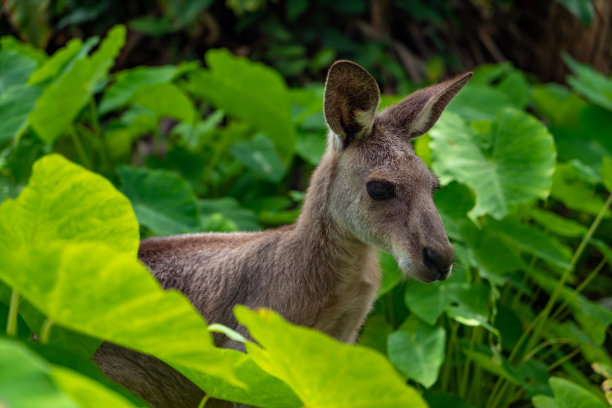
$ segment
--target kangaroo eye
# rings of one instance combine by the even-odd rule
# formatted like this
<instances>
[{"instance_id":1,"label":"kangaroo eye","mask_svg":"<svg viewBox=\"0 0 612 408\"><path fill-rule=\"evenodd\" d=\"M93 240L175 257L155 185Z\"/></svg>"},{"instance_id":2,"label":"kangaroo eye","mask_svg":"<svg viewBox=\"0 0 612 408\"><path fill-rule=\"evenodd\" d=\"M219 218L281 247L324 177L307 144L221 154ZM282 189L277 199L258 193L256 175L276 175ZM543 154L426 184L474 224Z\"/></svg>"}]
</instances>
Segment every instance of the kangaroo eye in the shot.
<instances>
[{"instance_id":1,"label":"kangaroo eye","mask_svg":"<svg viewBox=\"0 0 612 408\"><path fill-rule=\"evenodd\" d=\"M375 180L374 181L370 181L366 184L366 188L368 193L372 199L379 201L389 200L390 199L396 197L396 188L394 184L387 181Z\"/></svg>"}]
</instances>

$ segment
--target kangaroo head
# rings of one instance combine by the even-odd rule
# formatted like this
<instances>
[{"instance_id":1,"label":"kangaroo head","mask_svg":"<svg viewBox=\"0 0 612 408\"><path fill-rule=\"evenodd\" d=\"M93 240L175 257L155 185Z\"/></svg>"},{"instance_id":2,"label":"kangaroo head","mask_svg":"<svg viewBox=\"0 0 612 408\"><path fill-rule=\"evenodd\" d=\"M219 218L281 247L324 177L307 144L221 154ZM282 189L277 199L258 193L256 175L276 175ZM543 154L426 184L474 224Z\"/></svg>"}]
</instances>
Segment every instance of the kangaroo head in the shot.
<instances>
[{"instance_id":1,"label":"kangaroo head","mask_svg":"<svg viewBox=\"0 0 612 408\"><path fill-rule=\"evenodd\" d=\"M454 253L433 200L433 193L439 186L437 178L415 153L410 140L427 132L435 123L446 106L471 77L471 72L456 78L415 92L396 104L378 113L380 94L376 80L360 66L349 61L338 61L331 66L326 80L324 107L325 118L330 130L329 148L335 156L335 175L332 179L329 192L330 213L334 220L360 240L392 254L404 272L423 281L444 280L450 275Z\"/></svg>"}]
</instances>

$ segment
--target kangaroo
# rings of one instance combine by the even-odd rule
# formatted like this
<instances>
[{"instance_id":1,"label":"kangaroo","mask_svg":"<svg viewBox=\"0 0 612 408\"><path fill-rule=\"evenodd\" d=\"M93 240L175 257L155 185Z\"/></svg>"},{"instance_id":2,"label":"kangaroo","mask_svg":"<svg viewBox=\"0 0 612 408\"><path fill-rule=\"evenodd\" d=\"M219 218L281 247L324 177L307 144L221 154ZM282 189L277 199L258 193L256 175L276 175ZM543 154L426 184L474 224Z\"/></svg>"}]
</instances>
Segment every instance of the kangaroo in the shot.
<instances>
[{"instance_id":1,"label":"kangaroo","mask_svg":"<svg viewBox=\"0 0 612 408\"><path fill-rule=\"evenodd\" d=\"M329 68L324 93L324 116L329 128L327 149L312 176L300 216L293 225L261 232L243 233L202 233L144 239L141 243L138 256L166 289L174 288L184 293L208 322L221 323L249 337L246 329L238 324L231 310L238 303L253 308L265 307L277 311L292 323L317 329L347 343L353 343L373 304L380 279L377 248L393 255L404 274L426 282L446 279L451 272L454 253L433 200L433 193L439 186L437 178L416 155L410 140L421 135L432 127L450 101L470 79L471 72L415 92L396 104L379 113L380 92L375 79L359 65L349 61L337 61ZM157 407L196 407L205 394L180 374L160 361L147 356L106 343L93 356L105 374ZM215 341L218 346L243 350L242 344L216 334Z\"/></svg>"}]
</instances>

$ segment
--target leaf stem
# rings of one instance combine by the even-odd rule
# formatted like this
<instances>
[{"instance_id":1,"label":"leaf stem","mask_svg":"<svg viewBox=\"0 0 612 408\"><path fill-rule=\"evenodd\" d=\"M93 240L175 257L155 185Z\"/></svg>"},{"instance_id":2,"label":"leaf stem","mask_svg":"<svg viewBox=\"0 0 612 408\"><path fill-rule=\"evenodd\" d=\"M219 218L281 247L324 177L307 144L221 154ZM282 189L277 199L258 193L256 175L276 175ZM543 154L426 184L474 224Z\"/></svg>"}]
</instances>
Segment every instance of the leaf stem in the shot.
<instances>
[{"instance_id":1,"label":"leaf stem","mask_svg":"<svg viewBox=\"0 0 612 408\"><path fill-rule=\"evenodd\" d=\"M566 282L569 278L574 267L600 223L608 209L612 203L612 195L610 195L593 222L577 248L570 262L570 267L566 268L555 288L544 309L539 316L538 323L533 329L533 333L525 351L528 352L539 339L540 334L549 315ZM529 329L525 332L528 333Z\"/></svg>"},{"instance_id":2,"label":"leaf stem","mask_svg":"<svg viewBox=\"0 0 612 408\"><path fill-rule=\"evenodd\" d=\"M80 159L82 163L86 168L90 169L92 168L91 163L85 152L85 151L78 135L73 125L68 127L69 133Z\"/></svg>"},{"instance_id":3,"label":"leaf stem","mask_svg":"<svg viewBox=\"0 0 612 408\"><path fill-rule=\"evenodd\" d=\"M472 333L470 341L469 350L466 356L466 360L464 364L463 371L461 378L461 382L459 390L459 396L463 399L465 399L467 391L470 364L471 362L471 357L474 345L475 344L478 332L478 327L472 327Z\"/></svg>"},{"instance_id":4,"label":"leaf stem","mask_svg":"<svg viewBox=\"0 0 612 408\"><path fill-rule=\"evenodd\" d=\"M603 267L608 261L607 258L604 257L600 262L577 288L573 290L570 296L572 301L577 294L581 293L584 289L600 271ZM552 320L556 320L562 313L568 305L570 298L565 298L561 303L554 313L551 318Z\"/></svg>"},{"instance_id":5,"label":"leaf stem","mask_svg":"<svg viewBox=\"0 0 612 408\"><path fill-rule=\"evenodd\" d=\"M456 341L458 327L458 323L449 319L449 321L451 328L451 335L448 342L447 347L447 356L446 354L444 369L442 377L441 386L443 391L449 391L448 386L451 369L452 355L453 346Z\"/></svg>"},{"instance_id":6,"label":"leaf stem","mask_svg":"<svg viewBox=\"0 0 612 408\"><path fill-rule=\"evenodd\" d=\"M47 318L44 322L41 328L40 340L41 344L47 344L49 340L51 328L53 327L54 323L50 318Z\"/></svg>"},{"instance_id":7,"label":"leaf stem","mask_svg":"<svg viewBox=\"0 0 612 408\"><path fill-rule=\"evenodd\" d=\"M7 335L12 336L16 336L18 332L17 329L18 314L19 300L19 293L13 289L11 295L9 310L7 322L6 331Z\"/></svg>"},{"instance_id":8,"label":"leaf stem","mask_svg":"<svg viewBox=\"0 0 612 408\"><path fill-rule=\"evenodd\" d=\"M208 394L203 397L198 406L198 408L204 408L206 404L210 398L210 395Z\"/></svg>"}]
</instances>

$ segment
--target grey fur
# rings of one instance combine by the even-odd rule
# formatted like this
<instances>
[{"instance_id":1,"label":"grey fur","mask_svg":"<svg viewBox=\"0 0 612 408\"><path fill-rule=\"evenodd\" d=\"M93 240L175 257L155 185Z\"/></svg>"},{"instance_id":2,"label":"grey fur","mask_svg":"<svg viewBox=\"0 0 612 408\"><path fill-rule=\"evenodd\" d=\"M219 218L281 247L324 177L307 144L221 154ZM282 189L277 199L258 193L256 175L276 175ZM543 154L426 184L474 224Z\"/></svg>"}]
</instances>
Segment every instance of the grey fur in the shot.
<instances>
[{"instance_id":1,"label":"grey fur","mask_svg":"<svg viewBox=\"0 0 612 408\"><path fill-rule=\"evenodd\" d=\"M184 293L208 322L221 323L248 336L247 330L237 323L232 313L234 305L243 304L253 308L266 307L277 311L291 322L320 330L344 342L353 343L373 303L380 279L376 247L394 255L404 272L426 282L448 277L454 255L431 195L438 180L414 153L409 140L430 128L453 97L469 79L470 74L417 92L376 116L376 110L380 98L377 84L362 67L347 61L338 61L330 67L325 94L325 116L331 129L327 151L313 174L300 217L294 225L255 233L217 234L194 234L147 239L141 242L139 257L166 289L175 288ZM114 345L104 344L93 356L107 376L130 389L156 407L195 407L204 395L195 385L161 361ZM366 182L371 179L386 180L396 185L397 198L387 201L372 201L365 189ZM436 267L431 269L422 260L424 248L429 248L436 256ZM216 345L242 350L242 345L215 334ZM216 400L206 406L232 406Z\"/></svg>"}]
</instances>

